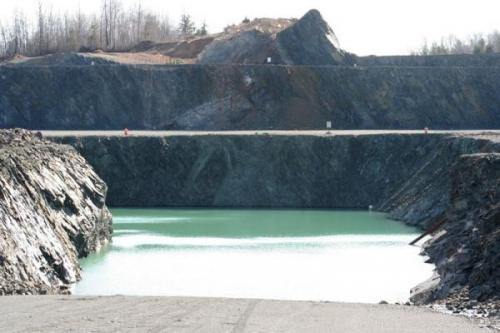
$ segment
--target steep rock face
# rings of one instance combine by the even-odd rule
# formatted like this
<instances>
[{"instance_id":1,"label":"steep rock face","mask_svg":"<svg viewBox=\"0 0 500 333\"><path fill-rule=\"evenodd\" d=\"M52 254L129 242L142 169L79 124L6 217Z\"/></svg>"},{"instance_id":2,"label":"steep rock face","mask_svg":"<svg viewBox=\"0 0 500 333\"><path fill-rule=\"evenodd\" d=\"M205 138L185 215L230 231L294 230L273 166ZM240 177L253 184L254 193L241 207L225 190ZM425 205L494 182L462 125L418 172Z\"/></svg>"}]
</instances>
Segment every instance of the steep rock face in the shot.
<instances>
[{"instance_id":1,"label":"steep rock face","mask_svg":"<svg viewBox=\"0 0 500 333\"><path fill-rule=\"evenodd\" d=\"M109 185L109 204L116 206L136 206L155 207L159 206L248 207L366 208L372 204L377 209L390 212L392 217L423 227L428 220L440 215L447 206L450 185L449 170L460 155L478 152L500 151L500 147L492 141L484 139L438 135L413 135L387 134L359 136L211 135L155 137L70 137L53 139L72 145L82 154Z\"/></svg>"},{"instance_id":2,"label":"steep rock face","mask_svg":"<svg viewBox=\"0 0 500 333\"><path fill-rule=\"evenodd\" d=\"M430 288L416 288L413 300L423 303L443 298L458 302L465 300L482 301L498 299L500 305L500 153L464 155L460 158L452 173L453 178L449 203L445 216L446 221L442 228L425 246L424 251L436 265L439 278Z\"/></svg>"},{"instance_id":3,"label":"steep rock face","mask_svg":"<svg viewBox=\"0 0 500 333\"><path fill-rule=\"evenodd\" d=\"M419 165L418 169L412 170L401 180L399 187L379 205L379 209L389 213L389 217L404 221L409 224L419 225L425 228L435 223L442 215L449 205L449 197L454 166L460 160L460 156L480 152L500 152L500 143L497 136L479 135L472 136L457 136L445 137L432 149L427 150L426 156L415 156L414 164Z\"/></svg>"},{"instance_id":4,"label":"steep rock face","mask_svg":"<svg viewBox=\"0 0 500 333\"><path fill-rule=\"evenodd\" d=\"M289 129L323 129L327 121L332 121L333 127L339 129L379 128L383 129L448 128L500 128L500 79L500 67L482 68L478 67L458 68L398 68L376 67L370 68L250 66L149 66L101 65L97 66L40 66L30 67L0 66L0 128L19 127L38 129L161 129L196 130Z\"/></svg>"},{"instance_id":5,"label":"steep rock face","mask_svg":"<svg viewBox=\"0 0 500 333\"><path fill-rule=\"evenodd\" d=\"M332 29L324 20L318 10L311 10L299 20L273 19L260 19L234 27L224 34L217 38L203 50L198 57L198 63L207 64L265 64L269 56L274 64L299 65L350 65L354 63L355 56L344 51L340 47L339 42Z\"/></svg>"},{"instance_id":6,"label":"steep rock face","mask_svg":"<svg viewBox=\"0 0 500 333\"><path fill-rule=\"evenodd\" d=\"M353 56L340 49L340 45L338 40L330 26L324 21L318 10L311 10L295 24L277 34L278 47L283 63L299 65L338 65L343 64L345 65L352 64L354 60Z\"/></svg>"},{"instance_id":7,"label":"steep rock face","mask_svg":"<svg viewBox=\"0 0 500 333\"><path fill-rule=\"evenodd\" d=\"M42 140L28 132L19 130L0 131L0 294L26 294L67 292L70 284L76 282L80 276L78 259L98 250L109 241L111 234L111 216L105 204L106 186L83 158L73 148Z\"/></svg>"},{"instance_id":8,"label":"steep rock face","mask_svg":"<svg viewBox=\"0 0 500 333\"><path fill-rule=\"evenodd\" d=\"M217 39L204 50L199 56L197 62L203 64L265 64L270 56L274 64L282 64L283 60L279 52L274 38L270 35L255 29L253 30L238 32L237 34Z\"/></svg>"},{"instance_id":9,"label":"steep rock face","mask_svg":"<svg viewBox=\"0 0 500 333\"><path fill-rule=\"evenodd\" d=\"M326 135L190 135L149 137L76 137L52 138L72 145L83 154L110 185L110 202L115 206L268 207L350 208L366 209L369 205L407 223L426 229L445 217L447 222L425 247L425 252L436 265L436 276L428 282L414 289L412 298L415 303L425 303L441 299L461 310L478 300L499 303L500 277L498 263L500 259L500 135L491 134L419 135L389 134L355 136L351 135L330 136Z\"/></svg>"}]
</instances>

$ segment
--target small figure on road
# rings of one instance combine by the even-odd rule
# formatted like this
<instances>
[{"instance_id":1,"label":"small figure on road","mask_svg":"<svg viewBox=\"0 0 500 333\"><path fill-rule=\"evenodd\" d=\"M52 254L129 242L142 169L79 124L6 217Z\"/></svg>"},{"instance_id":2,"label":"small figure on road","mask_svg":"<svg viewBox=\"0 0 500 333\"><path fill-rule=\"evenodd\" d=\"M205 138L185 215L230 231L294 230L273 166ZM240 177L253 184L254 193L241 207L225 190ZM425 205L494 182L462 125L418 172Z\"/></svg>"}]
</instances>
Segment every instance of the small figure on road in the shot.
<instances>
[{"instance_id":1,"label":"small figure on road","mask_svg":"<svg viewBox=\"0 0 500 333\"><path fill-rule=\"evenodd\" d=\"M427 127L424 128L424 133L427 134L428 134L429 130L429 128Z\"/></svg>"},{"instance_id":2,"label":"small figure on road","mask_svg":"<svg viewBox=\"0 0 500 333\"><path fill-rule=\"evenodd\" d=\"M128 130L129 132L128 128L125 128L124 131L124 136L128 136Z\"/></svg>"}]
</instances>

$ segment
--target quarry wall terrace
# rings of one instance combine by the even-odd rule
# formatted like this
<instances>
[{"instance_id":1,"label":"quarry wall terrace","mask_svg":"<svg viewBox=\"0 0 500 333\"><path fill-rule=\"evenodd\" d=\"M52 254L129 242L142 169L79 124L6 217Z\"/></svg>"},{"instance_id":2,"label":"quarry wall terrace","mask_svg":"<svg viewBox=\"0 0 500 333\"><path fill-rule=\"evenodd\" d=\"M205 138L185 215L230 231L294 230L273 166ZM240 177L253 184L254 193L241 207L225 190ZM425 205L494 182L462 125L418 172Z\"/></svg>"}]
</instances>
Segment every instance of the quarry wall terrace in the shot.
<instances>
[{"instance_id":1,"label":"quarry wall terrace","mask_svg":"<svg viewBox=\"0 0 500 333\"><path fill-rule=\"evenodd\" d=\"M5 66L0 66L0 128L20 127L32 129L84 129L119 130L126 128L160 130L264 130L323 129L327 121L331 121L334 129L421 129L425 127L436 129L489 129L500 128L500 114L496 108L500 103L500 67L389 67L381 66L361 67L330 66L204 65L165 66L102 65L88 66Z\"/></svg>"},{"instance_id":2,"label":"quarry wall terrace","mask_svg":"<svg viewBox=\"0 0 500 333\"><path fill-rule=\"evenodd\" d=\"M108 205L123 207L254 207L357 208L365 209L370 205L408 223L422 226L443 213L448 203L451 178L449 171L460 155L484 152L499 152L500 142L478 134L461 135L448 133L425 134L391 133L371 135L329 135L324 132L317 132L297 134L253 132L244 134L232 133L189 133L152 136L132 136L80 135L74 136L48 132L51 140L72 145L84 156L109 186ZM490 134L497 139L498 134Z\"/></svg>"}]
</instances>

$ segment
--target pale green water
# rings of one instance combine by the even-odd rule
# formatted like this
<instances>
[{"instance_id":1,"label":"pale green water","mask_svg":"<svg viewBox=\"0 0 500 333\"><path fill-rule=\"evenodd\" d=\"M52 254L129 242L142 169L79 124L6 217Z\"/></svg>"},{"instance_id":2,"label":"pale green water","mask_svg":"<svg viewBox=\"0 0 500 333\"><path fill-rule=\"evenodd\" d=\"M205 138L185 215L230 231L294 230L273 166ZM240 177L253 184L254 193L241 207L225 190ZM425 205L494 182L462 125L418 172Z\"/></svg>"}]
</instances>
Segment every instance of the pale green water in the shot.
<instances>
[{"instance_id":1,"label":"pale green water","mask_svg":"<svg viewBox=\"0 0 500 333\"><path fill-rule=\"evenodd\" d=\"M140 295L199 296L372 302L407 300L410 288L431 276L432 266L424 263L424 258L418 255L420 249L406 245L419 234L417 230L385 218L383 214L355 211L279 210L206 210L180 209L113 209L114 229L113 243L100 253L82 260L83 280L73 288L76 295L110 295L115 294Z\"/></svg>"}]
</instances>

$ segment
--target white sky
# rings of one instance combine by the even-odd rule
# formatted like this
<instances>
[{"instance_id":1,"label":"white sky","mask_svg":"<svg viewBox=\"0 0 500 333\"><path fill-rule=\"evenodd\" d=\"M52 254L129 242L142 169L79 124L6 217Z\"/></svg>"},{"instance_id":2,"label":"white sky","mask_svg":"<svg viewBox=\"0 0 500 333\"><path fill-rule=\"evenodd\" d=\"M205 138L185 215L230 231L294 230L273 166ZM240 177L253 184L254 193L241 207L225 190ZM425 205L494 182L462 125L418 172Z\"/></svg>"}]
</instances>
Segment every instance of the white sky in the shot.
<instances>
[{"instance_id":1,"label":"white sky","mask_svg":"<svg viewBox=\"0 0 500 333\"><path fill-rule=\"evenodd\" d=\"M500 30L500 0L293 0L283 1L261 0L242 1L234 0L123 0L124 5L134 5L140 2L143 6L158 12L167 14L173 22L177 22L178 17L185 12L189 14L199 23L206 19L210 32L221 31L225 25L240 22L246 15L250 18L261 17L299 17L312 8L319 9L325 18L332 27L340 41L342 48L360 55L377 54L405 54L421 45L425 39L433 41L453 33L460 37L466 37L474 33L488 33L494 30ZM29 14L34 12L38 0L0 0L0 22L10 20L14 9L20 9ZM65 11L80 7L87 12L95 11L99 8L101 0L41 0L52 5L55 11Z\"/></svg>"}]
</instances>

